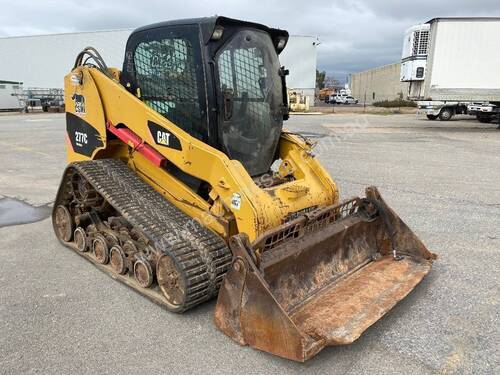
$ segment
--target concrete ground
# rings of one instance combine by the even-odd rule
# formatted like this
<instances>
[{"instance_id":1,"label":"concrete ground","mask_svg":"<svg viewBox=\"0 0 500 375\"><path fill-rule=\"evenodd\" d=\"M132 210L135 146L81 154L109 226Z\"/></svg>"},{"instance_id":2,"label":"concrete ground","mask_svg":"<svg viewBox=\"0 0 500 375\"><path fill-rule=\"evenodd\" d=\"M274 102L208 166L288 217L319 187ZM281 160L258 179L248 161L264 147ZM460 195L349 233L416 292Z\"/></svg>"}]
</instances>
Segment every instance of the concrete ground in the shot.
<instances>
[{"instance_id":1,"label":"concrete ground","mask_svg":"<svg viewBox=\"0 0 500 375\"><path fill-rule=\"evenodd\" d=\"M500 373L499 357L500 179L500 131L493 125L484 125L468 119L446 122L432 122L409 115L337 115L295 116L286 124L290 130L302 132L318 141L316 153L339 185L343 197L362 194L365 186L376 185L389 203L439 258L430 274L412 293L352 345L328 348L305 364L295 363L234 343L215 328L212 321L215 302L207 303L183 315L169 313L99 271L76 254L61 246L54 236L49 219L27 224L0 228L0 373L174 373L178 374L219 373L330 373L495 374ZM64 136L64 116L58 114L0 115L0 194L5 197L19 198L35 205L50 203L54 198L65 163Z\"/></svg>"},{"instance_id":2,"label":"concrete ground","mask_svg":"<svg viewBox=\"0 0 500 375\"><path fill-rule=\"evenodd\" d=\"M376 107L370 104L363 105L363 103L353 104L337 104L325 103L324 101L316 100L315 106L310 108L309 112L320 112L326 114L330 114L334 113L339 114L379 114L383 115L394 114L417 114L417 107Z\"/></svg>"}]
</instances>

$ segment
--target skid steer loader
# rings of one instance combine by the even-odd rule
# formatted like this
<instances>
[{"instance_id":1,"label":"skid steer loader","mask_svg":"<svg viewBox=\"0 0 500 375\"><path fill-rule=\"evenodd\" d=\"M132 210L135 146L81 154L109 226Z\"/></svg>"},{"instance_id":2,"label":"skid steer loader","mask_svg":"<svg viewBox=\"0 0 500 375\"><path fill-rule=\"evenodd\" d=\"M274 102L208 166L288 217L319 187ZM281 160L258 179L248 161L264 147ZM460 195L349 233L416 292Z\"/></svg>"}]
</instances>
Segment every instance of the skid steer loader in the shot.
<instances>
[{"instance_id":1,"label":"skid steer loader","mask_svg":"<svg viewBox=\"0 0 500 375\"><path fill-rule=\"evenodd\" d=\"M283 121L288 117L286 81L287 71L279 65L278 55L287 45L288 32L258 24L221 17L212 17L159 23L137 29L128 38L122 70L108 68L98 52L90 46L81 52L65 81L68 164L59 187L52 217L55 232L60 241L102 270L171 311L183 312L218 295L214 322L219 329L239 343L297 361L306 361L326 346L351 343L413 289L429 271L434 256L384 201L375 187L367 188L365 197L340 201L336 184L314 156L311 141L283 129Z\"/></svg>"}]
</instances>

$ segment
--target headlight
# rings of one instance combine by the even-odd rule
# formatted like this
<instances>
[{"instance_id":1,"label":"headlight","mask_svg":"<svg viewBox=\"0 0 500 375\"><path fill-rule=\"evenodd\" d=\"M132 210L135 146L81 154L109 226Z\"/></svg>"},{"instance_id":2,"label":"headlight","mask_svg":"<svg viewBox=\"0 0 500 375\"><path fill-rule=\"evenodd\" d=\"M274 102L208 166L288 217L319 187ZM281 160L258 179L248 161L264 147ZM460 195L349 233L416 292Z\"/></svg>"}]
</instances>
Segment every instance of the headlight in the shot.
<instances>
[{"instance_id":1,"label":"headlight","mask_svg":"<svg viewBox=\"0 0 500 375\"><path fill-rule=\"evenodd\" d=\"M213 33L211 37L211 40L219 40L222 36L224 29L222 26L218 25L214 28L214 29Z\"/></svg>"},{"instance_id":2,"label":"headlight","mask_svg":"<svg viewBox=\"0 0 500 375\"><path fill-rule=\"evenodd\" d=\"M285 47L286 42L286 38L282 37L278 38L278 40L276 48L279 52L280 51Z\"/></svg>"}]
</instances>

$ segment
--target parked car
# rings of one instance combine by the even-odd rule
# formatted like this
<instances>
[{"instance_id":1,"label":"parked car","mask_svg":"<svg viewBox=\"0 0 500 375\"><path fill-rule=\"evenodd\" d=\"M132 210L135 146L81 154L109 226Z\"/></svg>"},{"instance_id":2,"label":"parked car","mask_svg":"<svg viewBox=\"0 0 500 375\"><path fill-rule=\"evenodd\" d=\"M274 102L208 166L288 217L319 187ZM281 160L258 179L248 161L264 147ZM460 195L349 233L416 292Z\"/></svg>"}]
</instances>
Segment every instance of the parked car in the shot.
<instances>
[{"instance_id":1,"label":"parked car","mask_svg":"<svg viewBox=\"0 0 500 375\"><path fill-rule=\"evenodd\" d=\"M351 96L347 96L346 95L345 100L343 104L356 104L358 103L358 99L355 98Z\"/></svg>"},{"instance_id":2,"label":"parked car","mask_svg":"<svg viewBox=\"0 0 500 375\"><path fill-rule=\"evenodd\" d=\"M336 94L338 95L332 95L329 100L330 103L337 104L357 104L358 102L359 101L355 98L351 96L345 95L340 95Z\"/></svg>"}]
</instances>

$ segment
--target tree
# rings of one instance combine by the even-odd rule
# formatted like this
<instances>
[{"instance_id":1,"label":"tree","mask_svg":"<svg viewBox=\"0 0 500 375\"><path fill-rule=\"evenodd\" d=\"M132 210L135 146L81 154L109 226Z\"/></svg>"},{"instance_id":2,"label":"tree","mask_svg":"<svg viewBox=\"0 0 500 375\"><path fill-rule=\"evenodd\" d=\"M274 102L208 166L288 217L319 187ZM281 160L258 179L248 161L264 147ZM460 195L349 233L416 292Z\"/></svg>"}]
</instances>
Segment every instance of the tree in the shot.
<instances>
[{"instance_id":1,"label":"tree","mask_svg":"<svg viewBox=\"0 0 500 375\"><path fill-rule=\"evenodd\" d=\"M316 71L316 87L321 90L322 89L325 87L325 83L324 82L326 77L326 73L325 71L319 72L317 69Z\"/></svg>"}]
</instances>

